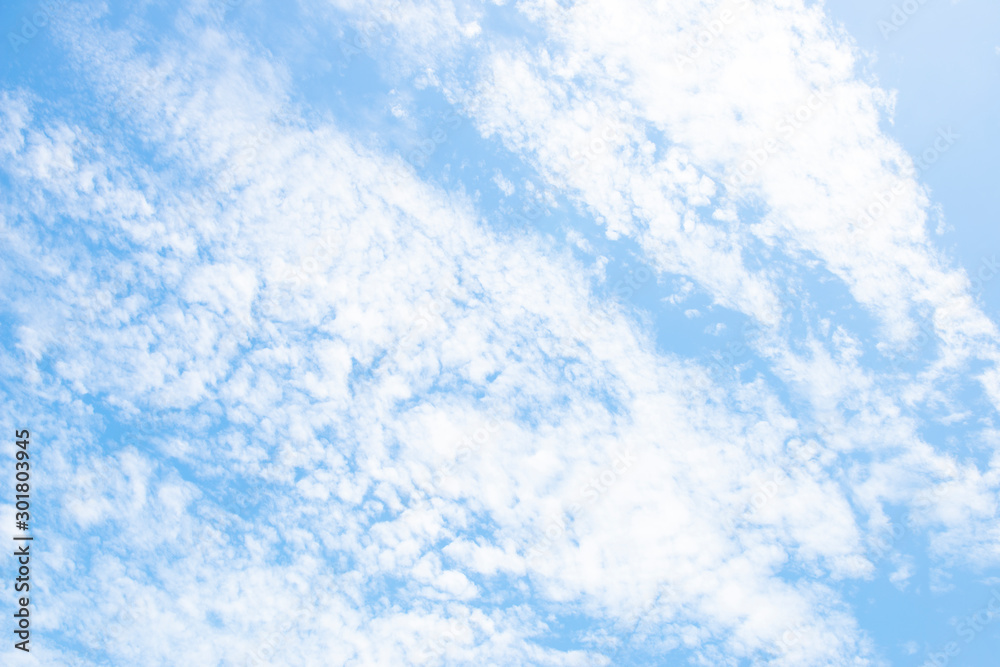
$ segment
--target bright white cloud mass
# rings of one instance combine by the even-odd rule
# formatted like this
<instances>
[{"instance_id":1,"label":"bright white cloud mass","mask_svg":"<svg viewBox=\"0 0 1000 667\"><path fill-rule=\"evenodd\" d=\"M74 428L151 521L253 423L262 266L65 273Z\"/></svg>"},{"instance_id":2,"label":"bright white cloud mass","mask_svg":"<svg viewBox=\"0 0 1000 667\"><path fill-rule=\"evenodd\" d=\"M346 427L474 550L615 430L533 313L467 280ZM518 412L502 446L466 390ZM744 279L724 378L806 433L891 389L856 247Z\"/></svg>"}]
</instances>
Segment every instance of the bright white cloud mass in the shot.
<instances>
[{"instance_id":1,"label":"bright white cloud mass","mask_svg":"<svg viewBox=\"0 0 1000 667\"><path fill-rule=\"evenodd\" d=\"M939 230L949 225L923 178L962 138L962 129L942 124L917 153L892 138L895 95L864 70L862 49L822 4L800 0L350 1L191 0L183 3L17 3L5 11L5 71L0 87L0 236L5 528L14 531L14 430L32 431L33 544L30 654L15 648L13 575L5 582L3 665L881 665L988 664L1000 643L1000 429L1000 333L981 296L1000 269L990 248L972 270L958 264Z\"/></svg>"}]
</instances>

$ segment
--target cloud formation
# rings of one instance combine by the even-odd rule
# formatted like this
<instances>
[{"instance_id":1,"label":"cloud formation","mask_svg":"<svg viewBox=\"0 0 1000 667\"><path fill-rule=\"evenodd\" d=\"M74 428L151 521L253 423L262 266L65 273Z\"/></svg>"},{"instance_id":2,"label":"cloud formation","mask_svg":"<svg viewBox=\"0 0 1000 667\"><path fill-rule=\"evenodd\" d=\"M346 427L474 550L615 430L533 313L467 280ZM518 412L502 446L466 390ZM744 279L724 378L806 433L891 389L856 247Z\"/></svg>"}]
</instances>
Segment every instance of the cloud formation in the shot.
<instances>
[{"instance_id":1,"label":"cloud formation","mask_svg":"<svg viewBox=\"0 0 1000 667\"><path fill-rule=\"evenodd\" d=\"M50 27L67 71L79 78L74 109L26 85L6 86L0 97L0 142L4 344L0 361L10 393L4 416L46 435L41 490L51 507L38 577L48 603L39 607L36 664L229 664L628 664L644 658L697 664L876 665L884 658L844 596L843 583L871 579L888 558L892 583L904 587L913 567L889 515L899 507L941 567L995 567L1000 559L996 498L1000 475L991 413L1000 403L995 325L977 307L974 283L938 249L927 227L930 202L918 174L932 158L909 156L879 128L892 96L856 75L854 45L816 6L793 1L700 3L413 3L306 3L277 17L255 3L191 2L170 14L169 29L138 13L124 24L103 6L67 8ZM442 131L474 133L475 145L434 136L442 120L431 114L429 151L418 161L360 130L378 110L336 114L305 83L302 61L371 63L387 83L453 106ZM731 316L739 346L693 355L629 304L633 292L675 284L658 306ZM962 419L961 390L976 363L986 461L962 459L921 436L926 423ZM517 233L498 227L484 191L490 182L504 202L540 201ZM624 246L643 266L614 287L611 254ZM296 48L280 49L284 25L311 19ZM928 146L940 157L962 136L944 127ZM864 311L870 327L845 317L846 303ZM455 180L427 173L438 158ZM598 227L568 230L573 216Z\"/></svg>"}]
</instances>

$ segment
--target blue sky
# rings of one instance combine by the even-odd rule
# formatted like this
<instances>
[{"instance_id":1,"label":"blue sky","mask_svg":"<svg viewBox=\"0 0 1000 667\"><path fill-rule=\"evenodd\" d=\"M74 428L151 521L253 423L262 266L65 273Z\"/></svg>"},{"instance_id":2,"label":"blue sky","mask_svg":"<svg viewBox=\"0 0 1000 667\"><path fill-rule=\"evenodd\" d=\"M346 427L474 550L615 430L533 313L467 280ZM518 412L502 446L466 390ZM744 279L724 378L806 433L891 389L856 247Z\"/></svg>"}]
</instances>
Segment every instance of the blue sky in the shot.
<instances>
[{"instance_id":1,"label":"blue sky","mask_svg":"<svg viewBox=\"0 0 1000 667\"><path fill-rule=\"evenodd\" d=\"M885 86L897 91L894 120L886 131L915 156L927 149L938 128L950 127L962 137L941 161L921 174L949 225L940 243L970 275L975 275L1000 245L996 221L1000 212L1000 198L992 184L996 174L977 165L987 165L1000 147L1000 128L995 121L1000 104L995 94L1000 78L1000 51L997 47L996 27L1000 22L1000 9L994 3L965 1L928 3L897 27L893 20L893 7L880 3L838 2L827 5L831 17L842 22L861 47L873 54L868 69ZM940 649L956 639L956 621L971 616L989 595L974 577L952 573L954 589L939 600L912 600L879 583L859 588L857 604L877 632L886 634L884 641L907 642L906 635L923 638ZM996 651L998 634L970 644L961 654L962 664L989 664ZM978 295L987 313L995 316L1000 302L997 290L985 284ZM959 436L950 429L929 429L927 437L944 442ZM928 588L934 564L925 560L921 569ZM977 401L974 392L967 392L964 400ZM909 547L918 551L919 543Z\"/></svg>"},{"instance_id":2,"label":"blue sky","mask_svg":"<svg viewBox=\"0 0 1000 667\"><path fill-rule=\"evenodd\" d=\"M1000 371L996 170L1000 8L984 0L808 3L797 0L647 3L428 0L298 2L192 0L182 4L9 3L0 10L0 231L3 235L0 368L5 424L35 433L36 553L31 654L3 645L4 664L391 665L990 665L1000 644L1000 529L998 522ZM12 474L3 477L4 505L13 527Z\"/></svg>"},{"instance_id":3,"label":"blue sky","mask_svg":"<svg viewBox=\"0 0 1000 667\"><path fill-rule=\"evenodd\" d=\"M1000 232L991 222L1000 217L1000 202L988 169L969 169L969 165L985 164L997 151L1000 133L996 119L1000 104L995 93L1000 82L1000 54L997 50L996 26L1000 23L1000 8L993 3L964 0L960 2L928 2L895 31L879 23L892 21L892 3L836 2L826 6L831 17L842 22L860 46L875 55L868 69L886 87L897 91L896 112L888 133L914 155L926 150L939 127L950 126L963 137L949 152L948 159L922 175L951 224L943 244L970 274L978 270L984 254L1000 245ZM996 290L984 290L981 296L994 314L999 306Z\"/></svg>"}]
</instances>

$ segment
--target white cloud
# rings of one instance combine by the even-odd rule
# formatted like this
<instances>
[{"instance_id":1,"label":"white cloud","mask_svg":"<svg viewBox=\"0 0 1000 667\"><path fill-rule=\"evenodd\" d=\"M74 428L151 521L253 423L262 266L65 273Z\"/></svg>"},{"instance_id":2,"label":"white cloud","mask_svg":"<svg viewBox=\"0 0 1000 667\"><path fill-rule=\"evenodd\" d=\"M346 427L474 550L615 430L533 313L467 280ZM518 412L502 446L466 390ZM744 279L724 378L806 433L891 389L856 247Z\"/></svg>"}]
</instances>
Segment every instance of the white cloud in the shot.
<instances>
[{"instance_id":1,"label":"white cloud","mask_svg":"<svg viewBox=\"0 0 1000 667\"><path fill-rule=\"evenodd\" d=\"M494 175L492 180L503 193L507 196L513 195L515 191L515 186L509 180L504 177L502 173L498 170Z\"/></svg>"},{"instance_id":2,"label":"white cloud","mask_svg":"<svg viewBox=\"0 0 1000 667\"><path fill-rule=\"evenodd\" d=\"M371 664L593 664L610 643L594 630L592 651L544 648L545 608L584 613L614 629L643 628L627 641L691 650L701 662L748 659L777 665L874 664L870 643L833 585L842 578L869 576L868 523L887 502L907 502L932 535L934 555L996 563L995 496L1000 468L962 464L922 443L897 386L862 365L864 341L847 329L809 321L806 334L791 334L784 275L748 261L753 253L779 252L783 262L818 262L881 320L889 347L912 335L916 309L925 307L944 352L918 394L971 356L993 359L994 326L965 298L970 283L948 267L923 236L925 197L907 157L877 130L885 95L853 79L851 50L830 33L819 7L732 3L740 13L688 68L676 67L675 52L717 15L690 1L663 6L523 2L518 6L551 37L548 48L483 48L477 11L443 3L400 3L383 21L403 37L397 48L454 98L475 90L474 120L480 132L503 142L616 238L632 237L660 273L676 274L675 306L698 292L762 325L757 347L776 377L810 406L794 416L764 379L721 387L697 364L657 350L646 328L590 291L587 264L533 234L503 240L483 225L471 199L427 184L398 158L362 144L332 122L300 119L287 103L291 78L235 36L190 22L149 51L84 16L60 33L85 79L110 100L136 100L127 128L162 159L163 172L151 173L145 158L16 92L0 97L2 166L13 187L3 205L5 259L32 279L5 278L18 344L2 352L4 373L23 370L38 404L16 406L51 432L52 489L60 530L51 537L53 608L38 620L121 662L157 664L187 651L196 664L248 659ZM816 91L829 96L755 168L747 185L725 189L726 177ZM872 191L904 181L898 207L861 240L842 224ZM118 444L104 431L109 415L124 421L142 412L162 415L167 432ZM108 642L82 612L92 599L128 641ZM74 647L41 648L41 659L57 665L83 659ZM464 82L453 67L472 48L477 79ZM753 226L741 210L757 197L769 212ZM57 233L48 223L59 215L80 229L77 238ZM378 10L367 3L334 3L365 18ZM902 560L889 580L902 586L914 573ZM94 552L88 543L110 529L117 539ZM872 454L871 465L844 465L861 448ZM498 172L494 182L509 197L514 185ZM190 650L190 627L200 627L204 640ZM792 564L808 574L795 578L781 572ZM566 235L585 254L593 246Z\"/></svg>"}]
</instances>

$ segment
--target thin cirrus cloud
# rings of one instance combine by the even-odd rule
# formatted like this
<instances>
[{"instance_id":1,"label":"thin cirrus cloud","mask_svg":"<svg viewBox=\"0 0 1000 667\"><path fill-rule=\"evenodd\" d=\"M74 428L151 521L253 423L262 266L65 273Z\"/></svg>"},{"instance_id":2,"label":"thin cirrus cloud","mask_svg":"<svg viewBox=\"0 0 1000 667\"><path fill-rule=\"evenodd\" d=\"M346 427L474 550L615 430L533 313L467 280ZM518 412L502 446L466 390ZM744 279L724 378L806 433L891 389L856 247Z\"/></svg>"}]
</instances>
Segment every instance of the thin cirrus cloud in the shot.
<instances>
[{"instance_id":1,"label":"thin cirrus cloud","mask_svg":"<svg viewBox=\"0 0 1000 667\"><path fill-rule=\"evenodd\" d=\"M853 47L816 6L793 3L605 3L305 3L279 15L260 4L192 2L163 15L92 6L66 7L47 27L58 69L77 78L60 100L28 79L5 83L1 103L5 416L46 435L38 483L49 507L39 565L38 645L27 659L5 645L5 659L44 664L297 664L887 664L887 653L852 598L856 582L883 582L909 592L919 567L944 573L997 566L997 459L962 458L926 436L927 426L962 422L969 386L983 397L971 436L996 443L990 420L998 400L995 325L977 308L971 281L934 245L918 165L879 128L892 96L855 76ZM738 346L723 347L722 331L682 315L693 309L728 321ZM677 314L665 330L655 310ZM698 342L682 341L687 319Z\"/></svg>"}]
</instances>

